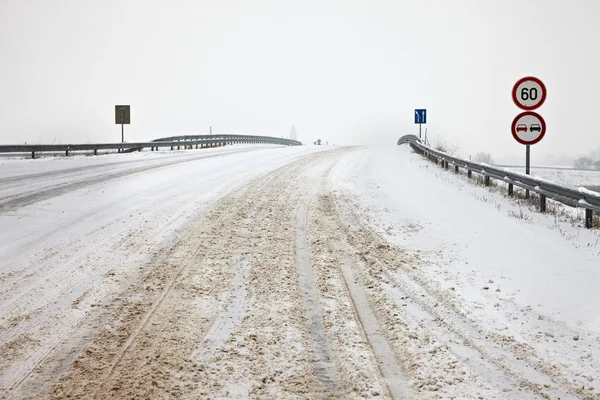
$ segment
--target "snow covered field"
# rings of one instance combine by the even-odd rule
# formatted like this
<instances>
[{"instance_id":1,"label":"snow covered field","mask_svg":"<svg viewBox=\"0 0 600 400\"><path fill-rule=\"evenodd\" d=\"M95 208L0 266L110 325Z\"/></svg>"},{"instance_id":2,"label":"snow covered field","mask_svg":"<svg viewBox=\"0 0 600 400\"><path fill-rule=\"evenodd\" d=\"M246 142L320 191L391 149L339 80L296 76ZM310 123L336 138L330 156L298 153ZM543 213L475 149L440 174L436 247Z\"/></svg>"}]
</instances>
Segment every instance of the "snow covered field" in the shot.
<instances>
[{"instance_id":1,"label":"snow covered field","mask_svg":"<svg viewBox=\"0 0 600 400\"><path fill-rule=\"evenodd\" d=\"M530 172L532 176L537 176L561 184L577 187L587 187L585 188L600 190L600 171L590 170L579 170L560 168L537 168L533 167ZM526 168L511 167L509 169L524 173Z\"/></svg>"},{"instance_id":2,"label":"snow covered field","mask_svg":"<svg viewBox=\"0 0 600 400\"><path fill-rule=\"evenodd\" d=\"M0 398L227 398L600 399L600 291L600 234L535 211L435 166L403 146L344 148L234 146L219 149L2 162L0 173Z\"/></svg>"}]
</instances>

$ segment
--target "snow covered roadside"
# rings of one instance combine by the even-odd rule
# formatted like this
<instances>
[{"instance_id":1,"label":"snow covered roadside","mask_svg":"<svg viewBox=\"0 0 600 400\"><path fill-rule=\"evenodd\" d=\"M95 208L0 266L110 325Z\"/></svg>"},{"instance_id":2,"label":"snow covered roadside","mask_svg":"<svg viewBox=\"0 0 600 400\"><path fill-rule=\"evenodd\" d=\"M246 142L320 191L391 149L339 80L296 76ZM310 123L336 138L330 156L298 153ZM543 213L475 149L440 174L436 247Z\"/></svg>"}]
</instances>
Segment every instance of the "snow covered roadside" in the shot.
<instances>
[{"instance_id":1,"label":"snow covered roadside","mask_svg":"<svg viewBox=\"0 0 600 400\"><path fill-rule=\"evenodd\" d=\"M390 267L381 280L389 299L395 299L398 307L405 307L425 330L429 339L440 344L468 375L480 375L469 389L464 387L456 392L457 385L438 379L431 389L434 398L477 398L487 387L491 388L482 398L515 398L505 391L521 385L524 391L518 398L600 398L600 350L600 319L597 309L600 304L600 248L598 232L581 229L547 215L536 213L498 193L471 184L463 177L440 169L412 152L408 146L365 149L345 158L333 170L331 183L338 206L346 222L353 226L358 236L367 236L370 231L398 249L395 258L409 261L399 269ZM417 367L421 373L434 375L441 365L425 358ZM376 257L366 262L392 262L379 250ZM412 346L410 340L405 344L409 354L413 351L417 354L423 343ZM418 334L412 342L419 342Z\"/></svg>"},{"instance_id":2,"label":"snow covered roadside","mask_svg":"<svg viewBox=\"0 0 600 400\"><path fill-rule=\"evenodd\" d=\"M192 151L177 155L150 157L161 159L169 157L168 164L155 164L149 169L139 170L137 159L149 157L137 154L101 157L96 168L80 169L89 166L87 158L71 161L59 159L30 162L26 161L10 163L11 173L0 181L0 196L8 192L8 185L14 196L37 191L62 187L64 174L77 177L84 185L53 193L42 200L0 212L0 354L0 396L19 386L59 344L80 343L90 339L73 335L80 321L104 304L123 296L123 289L146 273L153 259L165 253L193 221L197 220L222 197L248 180L269 172L320 149L309 147L238 150L224 148L209 155L210 150ZM120 165L120 176L113 176L112 159L137 160L129 164ZM73 166L68 168L54 168L54 163ZM54 174L50 180L44 174L50 171ZM60 365L65 361L55 360Z\"/></svg>"}]
</instances>

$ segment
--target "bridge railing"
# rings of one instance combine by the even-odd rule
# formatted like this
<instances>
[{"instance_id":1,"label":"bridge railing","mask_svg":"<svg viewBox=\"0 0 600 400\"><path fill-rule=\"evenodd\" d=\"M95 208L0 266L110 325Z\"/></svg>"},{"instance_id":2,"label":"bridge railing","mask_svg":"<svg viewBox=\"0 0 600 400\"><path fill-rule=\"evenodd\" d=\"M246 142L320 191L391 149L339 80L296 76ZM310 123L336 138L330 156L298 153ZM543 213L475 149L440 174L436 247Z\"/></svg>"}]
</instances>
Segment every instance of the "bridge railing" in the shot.
<instances>
[{"instance_id":1,"label":"bridge railing","mask_svg":"<svg viewBox=\"0 0 600 400\"><path fill-rule=\"evenodd\" d=\"M408 144L417 152L429 158L446 169L453 165L456 173L461 168L467 171L467 175L471 177L473 172L483 175L486 187L491 185L490 180L494 179L507 183L508 195L512 197L514 186L539 194L539 208L541 212L546 212L546 200L551 199L569 206L585 209L585 226L591 229L593 225L593 212L600 213L600 193L583 188L577 188L558 184L542 178L532 176L507 169L462 159L434 149L425 145L414 135L406 135L398 140L398 144Z\"/></svg>"}]
</instances>

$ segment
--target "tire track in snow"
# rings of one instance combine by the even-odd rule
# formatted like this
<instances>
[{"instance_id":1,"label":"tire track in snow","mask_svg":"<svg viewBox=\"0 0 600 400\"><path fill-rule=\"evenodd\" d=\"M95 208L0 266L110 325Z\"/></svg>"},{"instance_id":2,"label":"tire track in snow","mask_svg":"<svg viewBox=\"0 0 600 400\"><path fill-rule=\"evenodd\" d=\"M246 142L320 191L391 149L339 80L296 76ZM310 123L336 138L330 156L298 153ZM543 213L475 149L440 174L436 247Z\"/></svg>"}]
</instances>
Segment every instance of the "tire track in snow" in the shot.
<instances>
[{"instance_id":1,"label":"tire track in snow","mask_svg":"<svg viewBox=\"0 0 600 400\"><path fill-rule=\"evenodd\" d=\"M356 270L360 261L356 257L356 251L348 243L343 234L343 230L332 199L323 186L320 191L325 194L319 196L316 207L314 221L314 229L321 233L317 237L323 237L326 243L325 247L335 261L333 263L343 287L344 298L348 301L361 334L371 354L378 373L380 382L385 396L394 399L414 399L414 394L409 388L409 382L402 368L397 361L394 353L386 337L383 333L383 327L379 320L370 303L362 279Z\"/></svg>"},{"instance_id":2,"label":"tire track in snow","mask_svg":"<svg viewBox=\"0 0 600 400\"><path fill-rule=\"evenodd\" d=\"M233 289L225 297L221 302L223 305L217 314L202 340L198 344L198 350L192 354L192 358L201 362L209 359L214 356L219 349L221 349L246 311L246 299L248 282L251 266L248 262L240 262L239 270L232 283Z\"/></svg>"},{"instance_id":3,"label":"tire track in snow","mask_svg":"<svg viewBox=\"0 0 600 400\"><path fill-rule=\"evenodd\" d=\"M311 199L317 194L318 185L313 185L309 193L301 199L296 212L295 242L296 248L296 266L298 274L300 289L306 315L309 333L312 339L313 350L318 361L315 369L316 375L320 382L334 395L338 390L339 385L336 371L333 365L324 327L318 292L310 263L310 253L307 235L307 226L308 210Z\"/></svg>"},{"instance_id":4,"label":"tire track in snow","mask_svg":"<svg viewBox=\"0 0 600 400\"><path fill-rule=\"evenodd\" d=\"M367 294L364 289L364 284L352 267L353 261L349 258L342 258L342 263L340 269L345 282L347 291L351 300L362 329L372 351L376 358L380 373L383 378L389 394L392 399L408 399L415 395L408 389L408 381L402 369L396 360L394 353L386 337L382 333L382 327L369 303ZM346 242L340 241L336 243L340 251L348 251L343 249L347 246Z\"/></svg>"}]
</instances>

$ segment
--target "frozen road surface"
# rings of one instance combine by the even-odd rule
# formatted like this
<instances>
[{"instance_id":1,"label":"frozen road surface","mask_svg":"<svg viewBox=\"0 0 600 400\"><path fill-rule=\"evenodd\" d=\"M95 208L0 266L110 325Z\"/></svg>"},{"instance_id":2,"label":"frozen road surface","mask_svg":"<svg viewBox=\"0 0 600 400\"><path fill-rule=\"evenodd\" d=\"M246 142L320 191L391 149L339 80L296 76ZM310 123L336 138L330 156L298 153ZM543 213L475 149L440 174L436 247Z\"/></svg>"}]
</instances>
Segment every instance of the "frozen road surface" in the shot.
<instances>
[{"instance_id":1,"label":"frozen road surface","mask_svg":"<svg viewBox=\"0 0 600 400\"><path fill-rule=\"evenodd\" d=\"M301 148L235 146L217 149L39 160L0 161L0 398L15 399L206 399L332 399L600 399L600 238L597 232L581 229L561 215L544 215L437 167L413 153L407 147Z\"/></svg>"}]
</instances>

